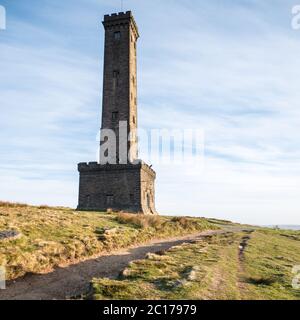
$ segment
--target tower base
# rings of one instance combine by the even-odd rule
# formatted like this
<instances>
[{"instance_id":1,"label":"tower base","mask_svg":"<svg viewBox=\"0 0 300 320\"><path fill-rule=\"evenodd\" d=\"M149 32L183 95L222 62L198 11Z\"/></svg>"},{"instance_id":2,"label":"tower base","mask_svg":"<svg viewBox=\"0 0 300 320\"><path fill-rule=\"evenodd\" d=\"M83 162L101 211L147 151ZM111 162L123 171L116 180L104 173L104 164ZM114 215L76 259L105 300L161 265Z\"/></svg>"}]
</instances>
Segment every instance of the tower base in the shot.
<instances>
[{"instance_id":1,"label":"tower base","mask_svg":"<svg viewBox=\"0 0 300 320\"><path fill-rule=\"evenodd\" d=\"M110 209L114 211L121 211L151 215L157 214L155 207L155 183L156 173L146 163L130 164L102 165L95 162L89 163L79 163L78 170L80 174L79 201L78 210L105 211Z\"/></svg>"}]
</instances>

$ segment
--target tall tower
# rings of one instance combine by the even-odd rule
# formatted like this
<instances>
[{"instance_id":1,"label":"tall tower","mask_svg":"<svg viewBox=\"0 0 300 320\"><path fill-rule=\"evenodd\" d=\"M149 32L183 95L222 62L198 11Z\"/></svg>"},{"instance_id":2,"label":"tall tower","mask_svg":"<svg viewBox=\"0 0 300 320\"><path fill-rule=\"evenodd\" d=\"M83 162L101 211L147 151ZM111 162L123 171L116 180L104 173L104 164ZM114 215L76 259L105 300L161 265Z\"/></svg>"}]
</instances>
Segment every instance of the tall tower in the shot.
<instances>
[{"instance_id":1,"label":"tall tower","mask_svg":"<svg viewBox=\"0 0 300 320\"><path fill-rule=\"evenodd\" d=\"M80 174L79 197L78 209L104 211L110 209L118 211L122 210L135 213L150 214L157 214L155 207L155 184L156 172L149 166L138 159L137 131L137 42L139 35L137 26L131 12L127 11L104 16L105 40L102 118L101 133L100 162L79 163L78 168Z\"/></svg>"},{"instance_id":2,"label":"tall tower","mask_svg":"<svg viewBox=\"0 0 300 320\"><path fill-rule=\"evenodd\" d=\"M103 99L102 122L102 129L112 129L116 135L116 163L127 163L128 157L130 162L136 160L138 156L137 151L136 131L137 127L137 41L139 37L138 29L131 12L108 15L105 15L103 24L105 29L104 77L103 82ZM101 163L105 164L110 157L104 155L106 150L102 150L101 155ZM119 126L122 121L122 128Z\"/></svg>"}]
</instances>

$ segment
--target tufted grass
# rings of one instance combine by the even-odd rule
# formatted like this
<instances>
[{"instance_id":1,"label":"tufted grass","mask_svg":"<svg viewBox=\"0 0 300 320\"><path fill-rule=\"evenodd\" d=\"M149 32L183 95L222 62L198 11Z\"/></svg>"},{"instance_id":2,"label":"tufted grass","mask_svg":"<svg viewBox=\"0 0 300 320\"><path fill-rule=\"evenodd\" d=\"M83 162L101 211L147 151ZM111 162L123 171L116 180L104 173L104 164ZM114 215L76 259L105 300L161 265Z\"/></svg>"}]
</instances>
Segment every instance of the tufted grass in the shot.
<instances>
[{"instance_id":1,"label":"tufted grass","mask_svg":"<svg viewBox=\"0 0 300 320\"><path fill-rule=\"evenodd\" d=\"M153 239L162 239L176 236L180 236L204 230L217 228L204 219L189 218L193 221L189 226L183 226L167 217L160 217L150 220L142 216L130 215L122 215L113 213L109 214L98 212L81 212L66 208L54 208L43 205L37 207L21 204L0 202L0 231L16 231L21 234L20 238L0 242L0 265L6 266L8 281L23 276L28 273L44 273L52 271L56 266L64 266L119 249L144 243ZM135 223L140 220L148 223Z\"/></svg>"},{"instance_id":2,"label":"tufted grass","mask_svg":"<svg viewBox=\"0 0 300 320\"><path fill-rule=\"evenodd\" d=\"M94 299L115 299L119 300L128 299L159 299L234 300L300 300L300 290L292 286L293 278L297 275L292 272L293 267L300 264L300 232L264 229L257 229L251 233L244 231L234 233L230 232L206 237L200 242L177 246L163 253L155 254L148 254L147 259L131 262L117 279L93 279L92 286L93 290L92 295ZM245 239L247 244L241 252L241 243L245 244Z\"/></svg>"}]
</instances>

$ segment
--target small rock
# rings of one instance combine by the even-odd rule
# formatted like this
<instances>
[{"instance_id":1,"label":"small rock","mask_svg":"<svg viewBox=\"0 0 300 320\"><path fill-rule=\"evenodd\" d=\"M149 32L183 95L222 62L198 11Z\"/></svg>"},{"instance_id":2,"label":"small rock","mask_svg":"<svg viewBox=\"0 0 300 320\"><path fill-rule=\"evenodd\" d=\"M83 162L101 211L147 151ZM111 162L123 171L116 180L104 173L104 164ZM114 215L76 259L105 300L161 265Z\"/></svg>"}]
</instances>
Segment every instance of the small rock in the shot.
<instances>
[{"instance_id":1,"label":"small rock","mask_svg":"<svg viewBox=\"0 0 300 320\"><path fill-rule=\"evenodd\" d=\"M15 240L21 237L21 233L17 232L19 231L11 230L3 230L5 231L0 231L0 241L9 240Z\"/></svg>"},{"instance_id":2,"label":"small rock","mask_svg":"<svg viewBox=\"0 0 300 320\"><path fill-rule=\"evenodd\" d=\"M130 276L131 272L131 270L127 268L124 270L123 269L122 275L123 277L127 277Z\"/></svg>"},{"instance_id":3,"label":"small rock","mask_svg":"<svg viewBox=\"0 0 300 320\"><path fill-rule=\"evenodd\" d=\"M275 258L279 260L284 260L284 257L282 256L276 256Z\"/></svg>"},{"instance_id":4,"label":"small rock","mask_svg":"<svg viewBox=\"0 0 300 320\"><path fill-rule=\"evenodd\" d=\"M153 253L147 253L146 255L146 259L157 261L171 260L170 259L170 257L168 256L155 254Z\"/></svg>"},{"instance_id":5,"label":"small rock","mask_svg":"<svg viewBox=\"0 0 300 320\"><path fill-rule=\"evenodd\" d=\"M188 281L184 279L180 279L182 280L176 280L173 285L174 288L176 288L188 285Z\"/></svg>"},{"instance_id":6,"label":"small rock","mask_svg":"<svg viewBox=\"0 0 300 320\"><path fill-rule=\"evenodd\" d=\"M199 266L194 266L189 273L188 272L187 278L189 281L193 281L197 280L197 272L199 272L200 268Z\"/></svg>"},{"instance_id":7,"label":"small rock","mask_svg":"<svg viewBox=\"0 0 300 320\"><path fill-rule=\"evenodd\" d=\"M188 276L188 280L191 281L195 281L197 279L197 275L196 271L192 270Z\"/></svg>"},{"instance_id":8,"label":"small rock","mask_svg":"<svg viewBox=\"0 0 300 320\"><path fill-rule=\"evenodd\" d=\"M109 235L116 234L118 232L118 228L113 228L109 229L106 229L104 233L105 235Z\"/></svg>"}]
</instances>

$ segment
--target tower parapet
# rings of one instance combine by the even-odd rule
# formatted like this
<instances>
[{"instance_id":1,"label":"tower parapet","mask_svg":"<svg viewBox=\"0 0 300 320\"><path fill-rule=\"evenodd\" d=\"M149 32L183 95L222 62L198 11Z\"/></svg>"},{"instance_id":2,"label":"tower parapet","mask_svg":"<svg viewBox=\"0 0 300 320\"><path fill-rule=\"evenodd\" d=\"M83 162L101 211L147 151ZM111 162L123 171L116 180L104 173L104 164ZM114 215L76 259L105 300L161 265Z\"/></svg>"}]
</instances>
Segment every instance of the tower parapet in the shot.
<instances>
[{"instance_id":1,"label":"tower parapet","mask_svg":"<svg viewBox=\"0 0 300 320\"><path fill-rule=\"evenodd\" d=\"M105 15L104 18L103 24L105 29L114 28L112 27L130 24L136 36L136 38L139 38L139 34L137 25L131 11L125 11L127 12L122 12L110 14Z\"/></svg>"}]
</instances>

